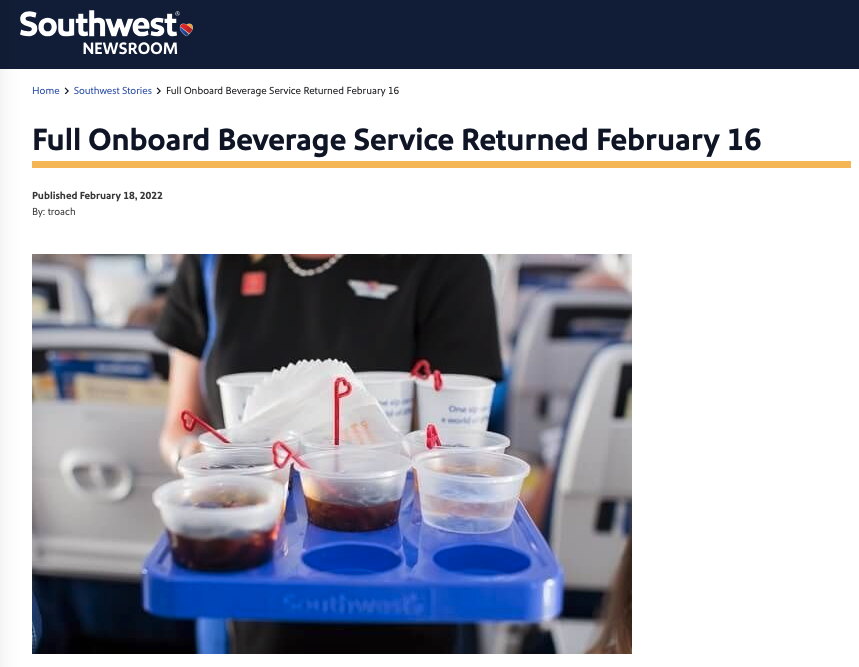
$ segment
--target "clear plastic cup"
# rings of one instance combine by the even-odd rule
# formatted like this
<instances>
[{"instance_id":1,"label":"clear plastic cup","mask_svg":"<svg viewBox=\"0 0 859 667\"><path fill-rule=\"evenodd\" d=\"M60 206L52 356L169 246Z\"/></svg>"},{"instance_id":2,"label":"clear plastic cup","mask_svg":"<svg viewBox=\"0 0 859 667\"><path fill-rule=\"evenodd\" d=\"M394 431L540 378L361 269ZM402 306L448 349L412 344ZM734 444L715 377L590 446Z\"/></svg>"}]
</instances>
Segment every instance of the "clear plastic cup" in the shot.
<instances>
[{"instance_id":1,"label":"clear plastic cup","mask_svg":"<svg viewBox=\"0 0 859 667\"><path fill-rule=\"evenodd\" d=\"M272 452L259 449L239 449L231 451L227 450L201 452L179 460L178 471L183 478L223 475L259 476L286 481L292 462L291 458L284 468L279 468L274 464Z\"/></svg>"},{"instance_id":2,"label":"clear plastic cup","mask_svg":"<svg viewBox=\"0 0 859 667\"><path fill-rule=\"evenodd\" d=\"M174 480L157 488L153 494L153 502L160 512L169 537L174 563L189 569L215 571L237 570L255 567L271 559L282 521L285 503L284 486L277 481L257 476L233 475L212 475Z\"/></svg>"},{"instance_id":3,"label":"clear plastic cup","mask_svg":"<svg viewBox=\"0 0 859 667\"><path fill-rule=\"evenodd\" d=\"M235 429L226 429L218 429L218 432L231 442L225 443L211 433L207 432L200 435L199 440L204 453L218 454L230 452L247 452L261 460L273 464L274 458L272 450L273 444L277 441L281 441L294 452L301 454L301 439L298 433L287 432L280 437L271 437L259 440L252 440L236 439ZM291 489L291 474L292 460L290 459L287 465L277 471L272 477L286 484Z\"/></svg>"},{"instance_id":4,"label":"clear plastic cup","mask_svg":"<svg viewBox=\"0 0 859 667\"><path fill-rule=\"evenodd\" d=\"M339 447L329 451L318 451L303 455L307 467L298 466L307 508L309 522L319 527L337 531L360 532L383 529L397 524L404 490L407 471L411 465L409 459L401 454L371 451L356 447Z\"/></svg>"},{"instance_id":5,"label":"clear plastic cup","mask_svg":"<svg viewBox=\"0 0 859 667\"><path fill-rule=\"evenodd\" d=\"M356 374L368 391L379 403L381 408L392 425L403 433L409 432L412 427L412 422L414 398L414 379L409 372L389 371L370 371Z\"/></svg>"},{"instance_id":6,"label":"clear plastic cup","mask_svg":"<svg viewBox=\"0 0 859 667\"><path fill-rule=\"evenodd\" d=\"M511 525L524 478L529 474L530 466L520 459L506 454L481 450L469 451L452 449L442 450L435 449L416 456L413 461L420 486L420 506L423 522L435 528L457 533L490 533L504 530Z\"/></svg>"},{"instance_id":7,"label":"clear plastic cup","mask_svg":"<svg viewBox=\"0 0 859 667\"><path fill-rule=\"evenodd\" d=\"M216 381L219 388L224 422L227 428L234 426L241 422L246 402L255 387L265 379L271 376L271 372L246 372L220 376Z\"/></svg>"},{"instance_id":8,"label":"clear plastic cup","mask_svg":"<svg viewBox=\"0 0 859 667\"><path fill-rule=\"evenodd\" d=\"M504 452L510 444L510 439L503 434L457 427L442 427L437 429L442 449L468 449L486 451ZM428 451L426 444L426 429L418 431L414 431L405 436L405 447L408 454L411 458Z\"/></svg>"},{"instance_id":9,"label":"clear plastic cup","mask_svg":"<svg viewBox=\"0 0 859 667\"><path fill-rule=\"evenodd\" d=\"M487 430L493 395L496 383L490 379L478 376L453 374L442 374L442 386L440 390L435 389L433 377L415 380L417 421L418 429L425 429L428 424L432 423L439 427L446 426L468 428L474 430Z\"/></svg>"},{"instance_id":10,"label":"clear plastic cup","mask_svg":"<svg viewBox=\"0 0 859 667\"><path fill-rule=\"evenodd\" d=\"M365 452L400 455L404 453L404 438L397 438L393 440L376 443L363 443L341 439L339 445L335 446L332 437L322 438L306 437L301 440L302 451L308 453L323 451L331 451L336 448L353 449L359 449Z\"/></svg>"},{"instance_id":11,"label":"clear plastic cup","mask_svg":"<svg viewBox=\"0 0 859 667\"><path fill-rule=\"evenodd\" d=\"M280 437L271 436L260 439L249 440L236 437L234 428L217 429L220 434L231 442L225 443L211 433L207 432L200 435L198 439L204 451L215 452L230 451L242 449L265 450L271 456L272 445L279 440L295 451L300 451L301 441L299 434L292 432L286 432Z\"/></svg>"}]
</instances>

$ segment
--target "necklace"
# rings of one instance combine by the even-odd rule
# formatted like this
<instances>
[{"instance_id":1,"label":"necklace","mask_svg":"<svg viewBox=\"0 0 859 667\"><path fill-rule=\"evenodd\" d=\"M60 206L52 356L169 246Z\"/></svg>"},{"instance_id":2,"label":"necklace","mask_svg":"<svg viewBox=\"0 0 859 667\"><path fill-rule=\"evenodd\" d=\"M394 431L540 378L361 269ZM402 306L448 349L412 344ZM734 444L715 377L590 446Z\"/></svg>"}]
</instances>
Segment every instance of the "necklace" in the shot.
<instances>
[{"instance_id":1,"label":"necklace","mask_svg":"<svg viewBox=\"0 0 859 667\"><path fill-rule=\"evenodd\" d=\"M297 265L291 254L283 254L284 260L289 269L296 275L300 277L309 277L318 275L326 271L336 264L343 256L342 254L336 254L326 260L323 264L311 269L305 269Z\"/></svg>"}]
</instances>

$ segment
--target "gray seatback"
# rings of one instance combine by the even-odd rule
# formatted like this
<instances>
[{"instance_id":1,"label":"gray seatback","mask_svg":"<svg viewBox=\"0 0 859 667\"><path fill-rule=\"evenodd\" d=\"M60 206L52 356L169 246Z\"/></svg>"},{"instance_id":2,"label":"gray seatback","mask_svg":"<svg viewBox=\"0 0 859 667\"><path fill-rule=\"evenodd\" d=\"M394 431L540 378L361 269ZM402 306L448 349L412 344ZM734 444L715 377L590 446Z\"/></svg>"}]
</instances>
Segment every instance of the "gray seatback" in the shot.
<instances>
[{"instance_id":1,"label":"gray seatback","mask_svg":"<svg viewBox=\"0 0 859 667\"><path fill-rule=\"evenodd\" d=\"M552 502L551 544L564 569L566 588L605 589L609 587L626 539L622 514L632 497L631 402L631 377L632 355L631 343L607 346L598 352L589 366L576 396L564 434ZM597 518L601 506L608 501L614 509L615 519L605 526L600 526Z\"/></svg>"},{"instance_id":2,"label":"gray seatback","mask_svg":"<svg viewBox=\"0 0 859 667\"><path fill-rule=\"evenodd\" d=\"M626 292L614 290L571 290L567 291L548 291L535 296L523 320L514 350L506 412L506 429L514 448L536 454L539 450L539 436L542 431L562 424L568 412L570 396L580 380L583 372L594 353L607 342L605 338L590 336L584 328L588 323L602 319L626 321L631 315L631 296Z\"/></svg>"},{"instance_id":3,"label":"gray seatback","mask_svg":"<svg viewBox=\"0 0 859 667\"><path fill-rule=\"evenodd\" d=\"M164 416L164 407L115 403L79 403L72 400L40 400L33 403L33 571L41 574L120 578L131 580L139 578L143 560L162 530L159 514L151 500L153 489L173 477L159 457L158 438ZM51 350L126 351L165 354L167 349L147 331L135 330L63 329L37 329L33 330L33 351Z\"/></svg>"},{"instance_id":4,"label":"gray seatback","mask_svg":"<svg viewBox=\"0 0 859 667\"><path fill-rule=\"evenodd\" d=\"M72 267L58 264L38 263L32 263L32 277L34 286L38 285L50 285L56 292L59 307L58 311L49 311L39 316L39 322L69 325L91 325L93 321L93 312L90 298L86 290L83 278L79 272Z\"/></svg>"}]
</instances>

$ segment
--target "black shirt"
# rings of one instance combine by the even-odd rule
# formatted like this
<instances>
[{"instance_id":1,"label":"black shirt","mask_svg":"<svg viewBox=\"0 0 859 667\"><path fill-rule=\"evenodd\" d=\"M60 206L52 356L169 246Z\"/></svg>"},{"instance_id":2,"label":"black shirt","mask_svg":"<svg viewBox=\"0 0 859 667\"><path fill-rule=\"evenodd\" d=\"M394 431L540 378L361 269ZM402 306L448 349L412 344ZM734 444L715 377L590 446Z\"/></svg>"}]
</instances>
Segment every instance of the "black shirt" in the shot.
<instances>
[{"instance_id":1,"label":"black shirt","mask_svg":"<svg viewBox=\"0 0 859 667\"><path fill-rule=\"evenodd\" d=\"M154 333L165 343L205 360L205 384L212 421L222 424L220 400L215 380L225 374L249 371L267 371L301 359L336 358L346 362L356 371L383 370L410 370L417 359L426 358L442 372L474 374L500 380L502 373L495 308L489 267L483 255L346 255L321 274L302 278L290 270L282 255L267 255L255 261L248 255L225 255L217 257L214 284L214 329L212 341L200 256L186 256L168 293L166 306ZM303 269L318 266L324 261L294 259Z\"/></svg>"}]
</instances>

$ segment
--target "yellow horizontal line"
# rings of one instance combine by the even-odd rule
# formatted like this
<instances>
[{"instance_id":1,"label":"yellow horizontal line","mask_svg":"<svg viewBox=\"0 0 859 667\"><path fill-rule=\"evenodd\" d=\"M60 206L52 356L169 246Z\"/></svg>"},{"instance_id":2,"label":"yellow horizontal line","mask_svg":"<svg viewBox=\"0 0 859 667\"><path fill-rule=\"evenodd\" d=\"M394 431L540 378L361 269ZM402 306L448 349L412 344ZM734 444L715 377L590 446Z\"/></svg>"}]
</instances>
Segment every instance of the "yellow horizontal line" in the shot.
<instances>
[{"instance_id":1,"label":"yellow horizontal line","mask_svg":"<svg viewBox=\"0 0 859 667\"><path fill-rule=\"evenodd\" d=\"M851 168L851 161L574 161L481 161L459 160L437 161L407 161L401 160L379 161L213 161L32 161L32 168L44 168L89 169L95 168L118 169L130 168L135 169L261 169L391 169L420 168L443 169L469 168L490 169L555 169L559 168L590 169L618 168L625 169L692 168L723 168L736 169L765 168Z\"/></svg>"}]
</instances>

